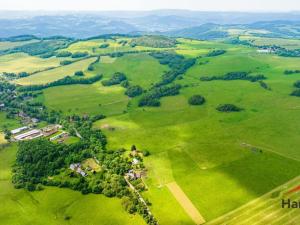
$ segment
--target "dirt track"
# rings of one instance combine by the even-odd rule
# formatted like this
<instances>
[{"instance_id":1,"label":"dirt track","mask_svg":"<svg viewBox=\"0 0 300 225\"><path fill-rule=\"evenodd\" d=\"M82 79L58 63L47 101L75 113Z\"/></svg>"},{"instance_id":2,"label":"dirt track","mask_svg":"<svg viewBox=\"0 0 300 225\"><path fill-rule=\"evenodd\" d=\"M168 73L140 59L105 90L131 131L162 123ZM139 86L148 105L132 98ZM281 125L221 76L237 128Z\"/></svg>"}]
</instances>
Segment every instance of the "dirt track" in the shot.
<instances>
[{"instance_id":1,"label":"dirt track","mask_svg":"<svg viewBox=\"0 0 300 225\"><path fill-rule=\"evenodd\" d=\"M203 217L199 212L197 209L183 191L180 187L176 182L172 182L172 183L167 184L168 189L170 190L173 195L185 211L197 225L203 224L205 223L205 219Z\"/></svg>"}]
</instances>

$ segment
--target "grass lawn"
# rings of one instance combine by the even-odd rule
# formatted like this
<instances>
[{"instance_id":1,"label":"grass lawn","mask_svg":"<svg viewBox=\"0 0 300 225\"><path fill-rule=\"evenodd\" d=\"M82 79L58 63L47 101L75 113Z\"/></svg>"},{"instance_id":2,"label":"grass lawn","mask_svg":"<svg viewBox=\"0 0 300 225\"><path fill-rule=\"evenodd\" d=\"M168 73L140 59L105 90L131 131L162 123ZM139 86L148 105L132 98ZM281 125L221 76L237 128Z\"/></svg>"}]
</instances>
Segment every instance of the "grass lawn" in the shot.
<instances>
[{"instance_id":1,"label":"grass lawn","mask_svg":"<svg viewBox=\"0 0 300 225\"><path fill-rule=\"evenodd\" d=\"M34 224L39 225L57 225L55 224L66 225L95 224L104 225L126 225L135 224L140 225L145 224L143 220L140 216L130 215L122 208L120 200L115 198L107 198L102 195L82 195L81 193L66 189L62 189L50 187L38 192L30 192L23 190L18 190L13 187L11 181L11 167L14 162L16 151L16 146L12 146L0 150L0 159L2 163L0 165L0 200L2 203L0 206L0 225ZM65 221L66 216L71 218Z\"/></svg>"},{"instance_id":2,"label":"grass lawn","mask_svg":"<svg viewBox=\"0 0 300 225\"><path fill-rule=\"evenodd\" d=\"M104 87L98 82L92 85L72 85L55 87L49 88L44 90L40 100L44 102L47 107L62 111L66 114L71 114L75 113L83 115L84 114L93 115L98 114L111 115L122 114L126 108L128 101L128 97L124 95L124 88L118 86Z\"/></svg>"},{"instance_id":3,"label":"grass lawn","mask_svg":"<svg viewBox=\"0 0 300 225\"><path fill-rule=\"evenodd\" d=\"M27 77L19 79L15 81L17 84L24 85L32 85L43 84L55 81L63 78L67 76L73 76L75 71L81 71L79 70L85 71L91 63L95 61L96 58L87 58L89 59L84 59L65 66L63 66L42 72L37 73Z\"/></svg>"},{"instance_id":4,"label":"grass lawn","mask_svg":"<svg viewBox=\"0 0 300 225\"><path fill-rule=\"evenodd\" d=\"M40 40L30 40L28 41L18 41L14 42L6 41L0 42L0 50L2 50L0 51L9 49L13 48L27 44L34 43L34 42L38 42Z\"/></svg>"},{"instance_id":5,"label":"grass lawn","mask_svg":"<svg viewBox=\"0 0 300 225\"><path fill-rule=\"evenodd\" d=\"M0 56L0 72L11 72L15 73L24 72L33 72L53 67L59 66L60 60L56 58L43 59L35 56L29 56L28 54L22 53L14 53L12 54L4 55Z\"/></svg>"},{"instance_id":6,"label":"grass lawn","mask_svg":"<svg viewBox=\"0 0 300 225\"><path fill-rule=\"evenodd\" d=\"M6 128L10 130L13 129L20 127L21 125L19 121L15 119L7 119L6 117L6 113L2 112L0 112L0 131L2 131Z\"/></svg>"}]
</instances>

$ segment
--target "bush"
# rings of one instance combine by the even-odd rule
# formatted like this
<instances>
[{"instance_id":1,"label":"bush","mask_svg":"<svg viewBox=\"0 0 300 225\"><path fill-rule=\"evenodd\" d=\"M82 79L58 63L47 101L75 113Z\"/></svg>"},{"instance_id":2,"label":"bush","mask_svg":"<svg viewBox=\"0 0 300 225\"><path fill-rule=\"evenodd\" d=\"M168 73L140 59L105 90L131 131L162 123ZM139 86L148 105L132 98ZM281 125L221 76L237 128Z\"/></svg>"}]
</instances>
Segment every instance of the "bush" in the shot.
<instances>
[{"instance_id":1,"label":"bush","mask_svg":"<svg viewBox=\"0 0 300 225\"><path fill-rule=\"evenodd\" d=\"M102 44L98 47L103 49L104 48L108 48L109 46L109 44L107 43L103 43L105 44Z\"/></svg>"},{"instance_id":2,"label":"bush","mask_svg":"<svg viewBox=\"0 0 300 225\"><path fill-rule=\"evenodd\" d=\"M232 104L221 104L223 105L219 105L216 109L221 112L238 112L243 110L243 109L236 106Z\"/></svg>"},{"instance_id":3,"label":"bush","mask_svg":"<svg viewBox=\"0 0 300 225\"><path fill-rule=\"evenodd\" d=\"M300 88L300 80L299 80L295 82L294 85L296 88Z\"/></svg>"},{"instance_id":4,"label":"bush","mask_svg":"<svg viewBox=\"0 0 300 225\"><path fill-rule=\"evenodd\" d=\"M68 65L74 62L69 60L63 60L65 61L61 61L60 64L60 65L65 66L63 65Z\"/></svg>"},{"instance_id":5,"label":"bush","mask_svg":"<svg viewBox=\"0 0 300 225\"><path fill-rule=\"evenodd\" d=\"M291 94L291 96L293 96L300 97L300 89L298 89L294 90Z\"/></svg>"},{"instance_id":6,"label":"bush","mask_svg":"<svg viewBox=\"0 0 300 225\"><path fill-rule=\"evenodd\" d=\"M224 50L214 50L206 55L208 56L206 57L212 57L221 55L226 53L226 51Z\"/></svg>"},{"instance_id":7,"label":"bush","mask_svg":"<svg viewBox=\"0 0 300 225\"><path fill-rule=\"evenodd\" d=\"M201 105L205 103L205 98L200 95L195 95L191 97L190 97L188 101L189 104L192 105Z\"/></svg>"},{"instance_id":8,"label":"bush","mask_svg":"<svg viewBox=\"0 0 300 225\"><path fill-rule=\"evenodd\" d=\"M56 55L56 57L69 57L73 54L71 52L65 51L60 51L62 52L58 52Z\"/></svg>"},{"instance_id":9,"label":"bush","mask_svg":"<svg viewBox=\"0 0 300 225\"><path fill-rule=\"evenodd\" d=\"M77 71L73 74L76 76L84 76L84 73L81 71Z\"/></svg>"},{"instance_id":10,"label":"bush","mask_svg":"<svg viewBox=\"0 0 300 225\"><path fill-rule=\"evenodd\" d=\"M76 52L72 54L72 58L80 58L88 56L88 53L86 52Z\"/></svg>"}]
</instances>

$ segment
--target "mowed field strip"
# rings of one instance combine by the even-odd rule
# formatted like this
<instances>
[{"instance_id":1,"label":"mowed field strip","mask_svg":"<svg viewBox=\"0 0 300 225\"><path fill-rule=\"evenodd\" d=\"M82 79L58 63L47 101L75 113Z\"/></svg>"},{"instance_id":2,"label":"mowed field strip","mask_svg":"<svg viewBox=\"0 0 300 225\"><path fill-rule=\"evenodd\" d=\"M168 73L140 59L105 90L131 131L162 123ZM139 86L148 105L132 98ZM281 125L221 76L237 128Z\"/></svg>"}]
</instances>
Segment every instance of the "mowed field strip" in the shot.
<instances>
[{"instance_id":1,"label":"mowed field strip","mask_svg":"<svg viewBox=\"0 0 300 225\"><path fill-rule=\"evenodd\" d=\"M197 209L183 191L180 187L176 182L171 182L166 185L170 191L182 207L195 223L196 224L203 224L205 223L205 219L203 217L199 212Z\"/></svg>"},{"instance_id":2,"label":"mowed field strip","mask_svg":"<svg viewBox=\"0 0 300 225\"><path fill-rule=\"evenodd\" d=\"M281 203L282 199L291 199L291 201L300 201L300 191L289 194L285 194L290 190L299 185L300 185L300 176L299 176L276 188L264 195L235 210L216 219L206 224L209 225L249 225L247 224L256 225L261 225L270 224L274 225L291 224L300 224L300 216L299 209L295 209L281 208ZM272 197L273 193L278 193L278 196Z\"/></svg>"}]
</instances>

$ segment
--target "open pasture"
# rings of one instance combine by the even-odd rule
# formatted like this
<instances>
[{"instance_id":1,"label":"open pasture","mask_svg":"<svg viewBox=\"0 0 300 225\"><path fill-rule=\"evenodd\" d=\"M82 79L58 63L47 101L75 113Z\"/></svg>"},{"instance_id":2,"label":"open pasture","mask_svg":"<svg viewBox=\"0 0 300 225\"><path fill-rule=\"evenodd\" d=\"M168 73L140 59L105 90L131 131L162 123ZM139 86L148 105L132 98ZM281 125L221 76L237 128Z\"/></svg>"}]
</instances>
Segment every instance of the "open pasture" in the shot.
<instances>
[{"instance_id":1,"label":"open pasture","mask_svg":"<svg viewBox=\"0 0 300 225\"><path fill-rule=\"evenodd\" d=\"M30 73L49 68L59 66L60 60L56 58L52 58L44 59L34 56L29 56L28 54L22 53L12 53L14 54L9 54L0 56L0 72L11 72L13 73L26 72Z\"/></svg>"},{"instance_id":2,"label":"open pasture","mask_svg":"<svg viewBox=\"0 0 300 225\"><path fill-rule=\"evenodd\" d=\"M84 59L65 66L61 66L56 68L41 72L32 75L24 78L19 79L15 81L17 84L24 85L33 85L44 84L52 82L63 78L67 76L73 76L76 71L83 71L87 70L88 66L97 59L95 58L87 58L89 59Z\"/></svg>"},{"instance_id":3,"label":"open pasture","mask_svg":"<svg viewBox=\"0 0 300 225\"><path fill-rule=\"evenodd\" d=\"M124 89L121 87L103 87L100 83L96 83L92 85L73 85L56 87L52 87L44 90L40 100L43 101L46 106L52 109L60 110L64 113L69 115L74 113L82 115L85 114L92 115L99 114L103 114L107 116L114 115L122 114L126 109L128 101L128 97L124 95Z\"/></svg>"},{"instance_id":4,"label":"open pasture","mask_svg":"<svg viewBox=\"0 0 300 225\"><path fill-rule=\"evenodd\" d=\"M100 61L100 63L95 64L95 70L96 72L104 75L104 79L108 79L116 72L124 72L129 82L134 85L139 85L143 88L148 88L154 83L158 82L161 78L164 72L168 70L168 67L160 64L157 60L147 54L131 54L118 58L112 63L104 63Z\"/></svg>"}]
</instances>

